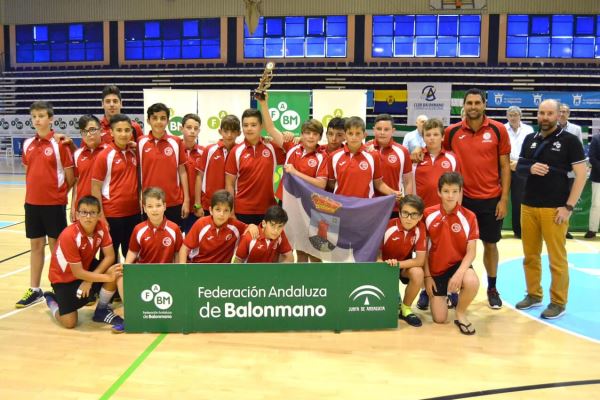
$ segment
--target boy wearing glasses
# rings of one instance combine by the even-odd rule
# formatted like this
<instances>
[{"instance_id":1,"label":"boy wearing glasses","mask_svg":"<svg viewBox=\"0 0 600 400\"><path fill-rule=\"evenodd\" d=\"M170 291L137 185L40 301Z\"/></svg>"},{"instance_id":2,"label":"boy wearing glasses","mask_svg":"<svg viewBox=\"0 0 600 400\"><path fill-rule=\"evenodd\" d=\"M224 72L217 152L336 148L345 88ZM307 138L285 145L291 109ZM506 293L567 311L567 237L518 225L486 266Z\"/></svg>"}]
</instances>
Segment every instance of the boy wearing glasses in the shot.
<instances>
[{"instance_id":1,"label":"boy wearing glasses","mask_svg":"<svg viewBox=\"0 0 600 400\"><path fill-rule=\"evenodd\" d=\"M423 284L424 273L423 268L426 256L426 234L425 225L421 221L425 203L416 195L407 195L399 202L399 218L390 219L386 230L381 248L380 260L383 260L391 266L399 268L399 278L402 283L407 285L402 302L399 306L400 310L399 318L405 321L411 326L418 327L422 325L422 320L412 312L411 306Z\"/></svg>"},{"instance_id":2,"label":"boy wearing glasses","mask_svg":"<svg viewBox=\"0 0 600 400\"><path fill-rule=\"evenodd\" d=\"M44 264L44 248L47 236L50 252L54 249L56 241L60 233L66 226L66 207L68 200L67 194L74 181L73 166L73 160L69 149L55 138L52 123L54 112L51 104L43 101L36 101L30 107L30 112L32 124L36 132L35 136L26 140L23 145L22 162L24 166L26 176L25 217L26 237L30 239L31 252L30 257L30 287L16 304L16 308L25 308L43 300L43 293L40 287L41 277Z\"/></svg>"},{"instance_id":3,"label":"boy wearing glasses","mask_svg":"<svg viewBox=\"0 0 600 400\"><path fill-rule=\"evenodd\" d=\"M72 191L71 212L71 221L75 221L76 215L76 205L82 197L91 194L92 168L96 157L105 147L101 140L101 132L100 121L94 115L89 114L80 117L78 124L82 138L83 145L73 153L74 163L74 173L76 181Z\"/></svg>"},{"instance_id":4,"label":"boy wearing glasses","mask_svg":"<svg viewBox=\"0 0 600 400\"><path fill-rule=\"evenodd\" d=\"M93 321L111 324L123 323L123 319L114 313L108 304L116 290L116 279L122 275L122 265L112 265L115 257L110 234L107 225L99 220L101 208L99 200L92 196L84 196L79 201L77 208L77 221L62 231L53 250L50 264L49 277L53 291L44 293L44 297L54 319L62 326L68 329L74 328L78 321L78 309L86 305L98 294L99 298L93 317ZM101 247L104 257L99 263L93 258Z\"/></svg>"}]
</instances>

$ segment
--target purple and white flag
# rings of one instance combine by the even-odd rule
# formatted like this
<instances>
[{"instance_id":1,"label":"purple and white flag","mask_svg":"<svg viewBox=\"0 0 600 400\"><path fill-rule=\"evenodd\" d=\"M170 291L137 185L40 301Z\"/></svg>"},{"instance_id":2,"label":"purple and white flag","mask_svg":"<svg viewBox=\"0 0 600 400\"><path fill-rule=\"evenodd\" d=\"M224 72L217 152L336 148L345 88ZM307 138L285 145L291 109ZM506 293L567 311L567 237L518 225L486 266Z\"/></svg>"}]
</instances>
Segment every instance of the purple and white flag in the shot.
<instances>
[{"instance_id":1,"label":"purple and white flag","mask_svg":"<svg viewBox=\"0 0 600 400\"><path fill-rule=\"evenodd\" d=\"M337 195L321 190L294 176L287 174L284 180L283 207L288 215L288 222L285 227L286 234L293 248L308 253L325 261L342 262L375 262L396 199L392 195L367 199Z\"/></svg>"}]
</instances>

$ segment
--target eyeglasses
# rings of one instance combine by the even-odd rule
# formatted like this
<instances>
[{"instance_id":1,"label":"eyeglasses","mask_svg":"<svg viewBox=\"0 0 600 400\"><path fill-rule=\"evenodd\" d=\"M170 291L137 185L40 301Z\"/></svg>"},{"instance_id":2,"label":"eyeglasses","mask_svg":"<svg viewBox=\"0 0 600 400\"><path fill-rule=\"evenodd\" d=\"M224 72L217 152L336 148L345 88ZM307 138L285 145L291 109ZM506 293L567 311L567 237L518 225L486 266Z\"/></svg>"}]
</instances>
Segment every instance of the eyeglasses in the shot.
<instances>
[{"instance_id":1,"label":"eyeglasses","mask_svg":"<svg viewBox=\"0 0 600 400\"><path fill-rule=\"evenodd\" d=\"M87 217L94 218L98 216L99 214L99 212L95 211L77 211L78 215L82 217Z\"/></svg>"},{"instance_id":2,"label":"eyeglasses","mask_svg":"<svg viewBox=\"0 0 600 400\"><path fill-rule=\"evenodd\" d=\"M90 128L88 129L81 129L80 133L81 131L82 136L94 135L99 134L101 130L98 128Z\"/></svg>"},{"instance_id":3,"label":"eyeglasses","mask_svg":"<svg viewBox=\"0 0 600 400\"><path fill-rule=\"evenodd\" d=\"M399 215L403 218L409 218L415 220L421 217L421 213L417 212L410 213L405 211L401 211Z\"/></svg>"}]
</instances>

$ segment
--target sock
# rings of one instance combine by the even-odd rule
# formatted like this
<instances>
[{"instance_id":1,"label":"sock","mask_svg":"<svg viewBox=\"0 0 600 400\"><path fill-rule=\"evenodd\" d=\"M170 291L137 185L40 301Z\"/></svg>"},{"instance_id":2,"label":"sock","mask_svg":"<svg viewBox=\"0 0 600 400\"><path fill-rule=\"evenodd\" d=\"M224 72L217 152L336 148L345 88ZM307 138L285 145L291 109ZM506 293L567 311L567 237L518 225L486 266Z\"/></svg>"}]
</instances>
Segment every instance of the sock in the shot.
<instances>
[{"instance_id":1,"label":"sock","mask_svg":"<svg viewBox=\"0 0 600 400\"><path fill-rule=\"evenodd\" d=\"M488 281L488 289L491 289L496 287L496 277L489 277L489 275L487 279Z\"/></svg>"},{"instance_id":2,"label":"sock","mask_svg":"<svg viewBox=\"0 0 600 400\"><path fill-rule=\"evenodd\" d=\"M37 292L41 292L41 287L31 287L32 290Z\"/></svg>"},{"instance_id":3,"label":"sock","mask_svg":"<svg viewBox=\"0 0 600 400\"><path fill-rule=\"evenodd\" d=\"M401 311L403 316L405 317L413 313L411 307L402 303L401 306Z\"/></svg>"},{"instance_id":4,"label":"sock","mask_svg":"<svg viewBox=\"0 0 600 400\"><path fill-rule=\"evenodd\" d=\"M99 296L97 308L107 308L108 304L115 292L116 291L107 291L106 289L102 288L101 289L99 293Z\"/></svg>"},{"instance_id":5,"label":"sock","mask_svg":"<svg viewBox=\"0 0 600 400\"><path fill-rule=\"evenodd\" d=\"M52 301L47 302L47 304L51 311L51 313L55 320L57 317L56 315L59 309L59 307L56 301L50 300Z\"/></svg>"}]
</instances>

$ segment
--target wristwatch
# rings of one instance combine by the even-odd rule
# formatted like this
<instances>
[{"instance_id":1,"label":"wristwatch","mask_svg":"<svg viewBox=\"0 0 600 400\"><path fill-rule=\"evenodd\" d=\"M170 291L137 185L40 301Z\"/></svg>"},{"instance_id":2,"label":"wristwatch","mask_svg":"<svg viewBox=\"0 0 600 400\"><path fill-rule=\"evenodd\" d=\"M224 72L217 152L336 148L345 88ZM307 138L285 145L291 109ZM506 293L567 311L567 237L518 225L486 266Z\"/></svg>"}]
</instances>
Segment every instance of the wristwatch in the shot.
<instances>
[{"instance_id":1,"label":"wristwatch","mask_svg":"<svg viewBox=\"0 0 600 400\"><path fill-rule=\"evenodd\" d=\"M196 202L193 206L195 210L199 210L201 208L201 204L197 203Z\"/></svg>"},{"instance_id":2,"label":"wristwatch","mask_svg":"<svg viewBox=\"0 0 600 400\"><path fill-rule=\"evenodd\" d=\"M570 212L573 212L574 208L573 206L569 204L565 204L564 207L565 208Z\"/></svg>"}]
</instances>

